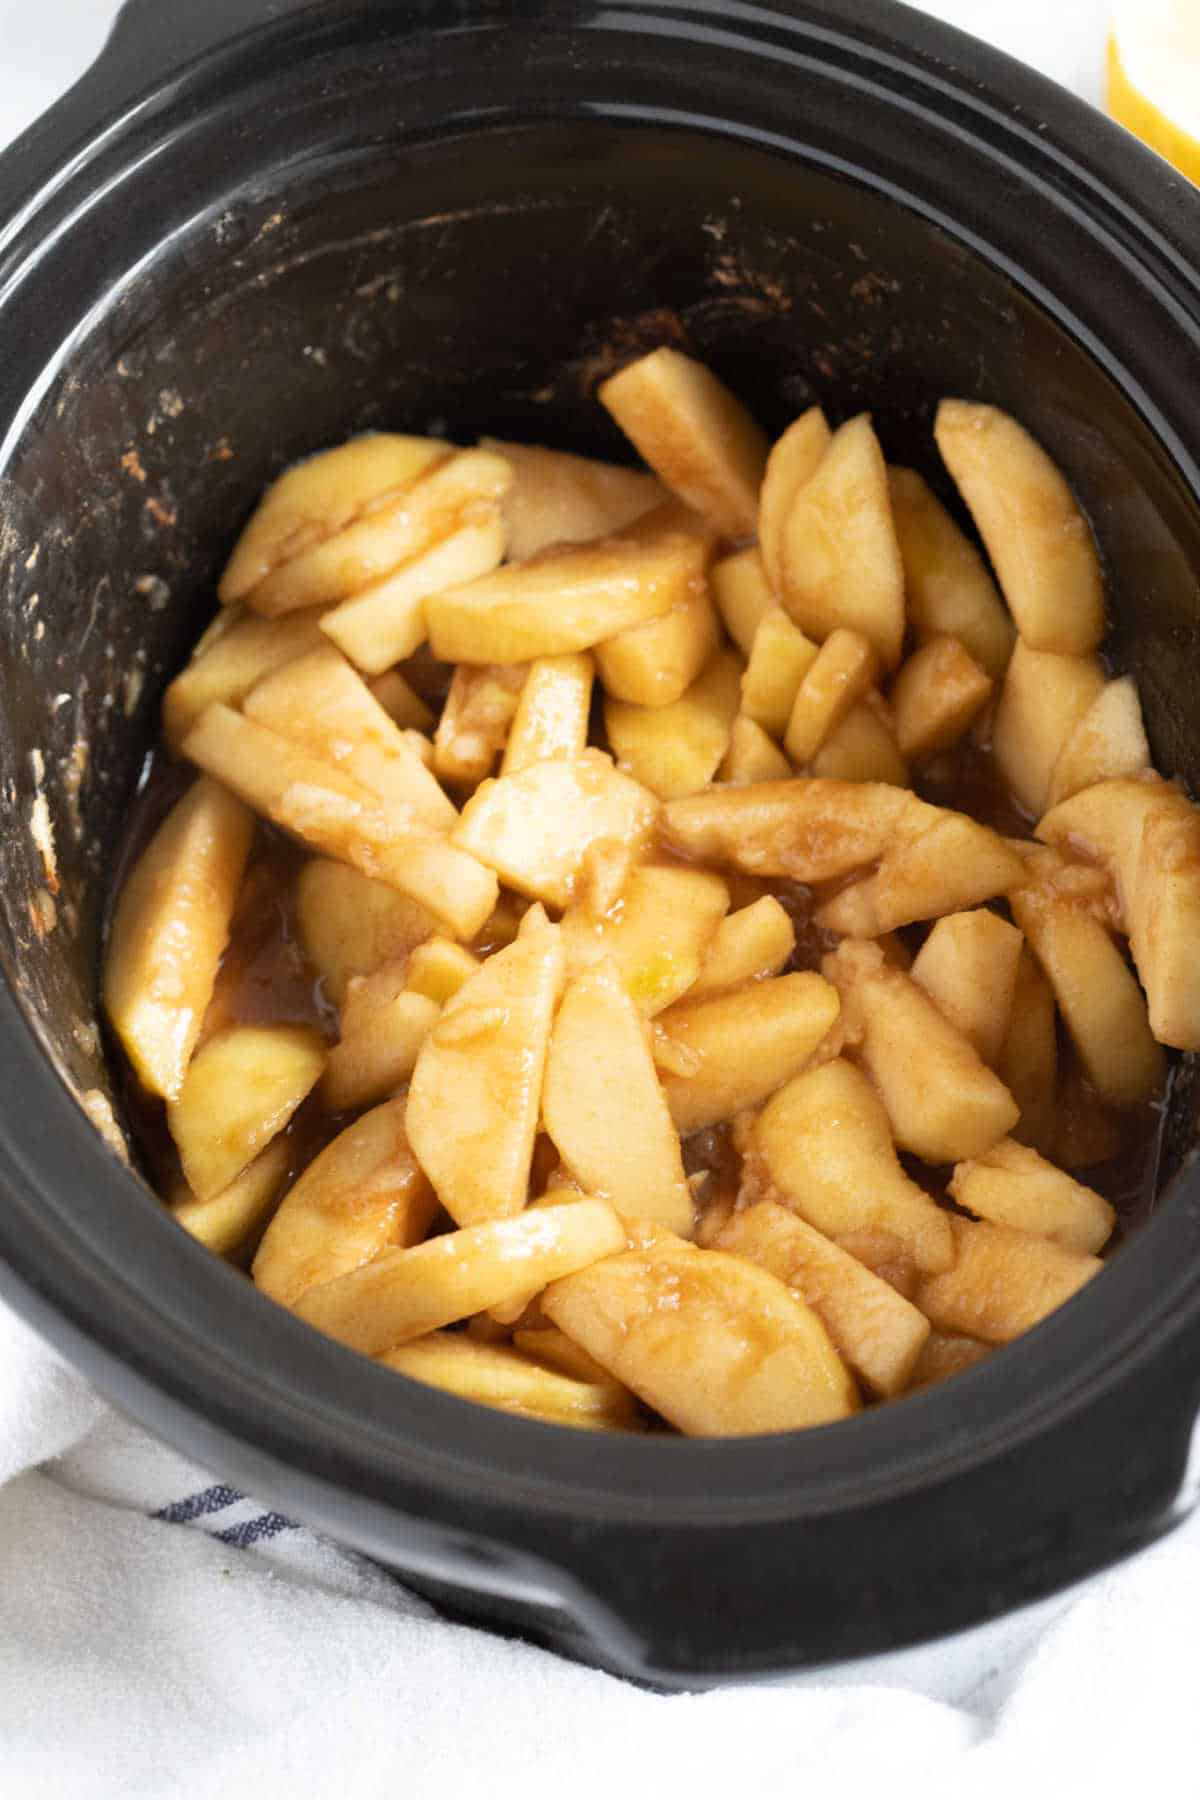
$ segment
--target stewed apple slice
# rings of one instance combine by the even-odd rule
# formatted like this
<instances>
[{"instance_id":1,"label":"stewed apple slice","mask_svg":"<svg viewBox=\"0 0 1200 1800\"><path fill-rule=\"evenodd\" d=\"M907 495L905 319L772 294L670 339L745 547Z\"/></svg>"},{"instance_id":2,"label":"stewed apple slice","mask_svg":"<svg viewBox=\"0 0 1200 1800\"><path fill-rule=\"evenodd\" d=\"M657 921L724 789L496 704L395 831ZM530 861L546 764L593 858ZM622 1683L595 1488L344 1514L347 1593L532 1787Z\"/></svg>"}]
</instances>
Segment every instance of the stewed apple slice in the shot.
<instances>
[{"instance_id":1,"label":"stewed apple slice","mask_svg":"<svg viewBox=\"0 0 1200 1800\"><path fill-rule=\"evenodd\" d=\"M798 1429L848 1416L860 1405L854 1384L816 1313L774 1276L738 1257L665 1239L608 1259L552 1285L542 1297L542 1309L564 1332L664 1418L690 1436L733 1436Z\"/></svg>"},{"instance_id":2,"label":"stewed apple slice","mask_svg":"<svg viewBox=\"0 0 1200 1800\"><path fill-rule=\"evenodd\" d=\"M396 1098L376 1107L342 1131L304 1170L274 1215L254 1258L253 1279L260 1289L284 1305L292 1305L307 1289L335 1279L373 1259L384 1247L415 1245L425 1237L437 1207L432 1187L413 1157L404 1129L404 1098Z\"/></svg>"},{"instance_id":3,"label":"stewed apple slice","mask_svg":"<svg viewBox=\"0 0 1200 1800\"><path fill-rule=\"evenodd\" d=\"M545 1422L596 1430L637 1429L637 1409L631 1393L600 1371L600 1379L588 1381L545 1366L510 1344L483 1344L460 1332L438 1331L390 1350L379 1359L387 1368L472 1401Z\"/></svg>"},{"instance_id":4,"label":"stewed apple slice","mask_svg":"<svg viewBox=\"0 0 1200 1800\"><path fill-rule=\"evenodd\" d=\"M937 1331L950 1334L963 1333L991 1345L1005 1344L1033 1327L1073 1296L1104 1267L1098 1258L1008 1226L953 1217L946 1220L954 1238L955 1258L952 1268L922 1280L915 1301Z\"/></svg>"},{"instance_id":5,"label":"stewed apple slice","mask_svg":"<svg viewBox=\"0 0 1200 1800\"><path fill-rule=\"evenodd\" d=\"M893 520L904 568L908 619L921 642L947 637L958 640L974 660L994 681L1002 678L1015 642L1016 630L981 555L940 503L921 476L911 469L891 467L888 471Z\"/></svg>"},{"instance_id":6,"label":"stewed apple slice","mask_svg":"<svg viewBox=\"0 0 1200 1800\"><path fill-rule=\"evenodd\" d=\"M1024 643L1032 650L1084 657L1097 648L1104 630L1104 604L1099 560L1088 523L1060 470L1035 438L1007 414L993 406L948 398L939 405L934 433L941 455L975 520Z\"/></svg>"},{"instance_id":7,"label":"stewed apple slice","mask_svg":"<svg viewBox=\"0 0 1200 1800\"><path fill-rule=\"evenodd\" d=\"M572 974L611 956L628 993L645 1017L661 1012L692 987L714 934L729 907L729 894L722 880L711 872L674 867L643 866L634 868L620 890L618 902L594 916L591 908L577 899L562 919L563 944Z\"/></svg>"},{"instance_id":8,"label":"stewed apple slice","mask_svg":"<svg viewBox=\"0 0 1200 1800\"><path fill-rule=\"evenodd\" d=\"M406 1123L410 1144L447 1210L461 1226L518 1213L526 1203L551 1021L562 989L564 961L560 932L537 906L526 914L515 942L487 959L446 1003L440 1018L422 1044L410 1084Z\"/></svg>"},{"instance_id":9,"label":"stewed apple slice","mask_svg":"<svg viewBox=\"0 0 1200 1800\"><path fill-rule=\"evenodd\" d=\"M958 1205L978 1218L1050 1239L1068 1249L1098 1255L1111 1235L1117 1219L1113 1207L1097 1193L1071 1178L1032 1149L1006 1137L978 1159L961 1162L955 1168L947 1190Z\"/></svg>"},{"instance_id":10,"label":"stewed apple slice","mask_svg":"<svg viewBox=\"0 0 1200 1800\"><path fill-rule=\"evenodd\" d=\"M201 776L174 807L141 854L123 886L113 920L104 966L104 1003L110 1021L144 1087L170 1101L178 1094L212 994L253 834L254 819L244 805L216 781Z\"/></svg>"},{"instance_id":11,"label":"stewed apple slice","mask_svg":"<svg viewBox=\"0 0 1200 1800\"><path fill-rule=\"evenodd\" d=\"M201 1202L221 1193L285 1126L322 1074L327 1049L319 1033L307 1026L231 1026L211 1036L192 1060L176 1097L169 1103L167 1118L189 1187Z\"/></svg>"},{"instance_id":12,"label":"stewed apple slice","mask_svg":"<svg viewBox=\"0 0 1200 1800\"><path fill-rule=\"evenodd\" d=\"M617 533L667 499L660 481L646 473L552 449L483 437L480 446L507 461L514 478L501 503L511 559L523 562L549 546L588 541Z\"/></svg>"}]
</instances>

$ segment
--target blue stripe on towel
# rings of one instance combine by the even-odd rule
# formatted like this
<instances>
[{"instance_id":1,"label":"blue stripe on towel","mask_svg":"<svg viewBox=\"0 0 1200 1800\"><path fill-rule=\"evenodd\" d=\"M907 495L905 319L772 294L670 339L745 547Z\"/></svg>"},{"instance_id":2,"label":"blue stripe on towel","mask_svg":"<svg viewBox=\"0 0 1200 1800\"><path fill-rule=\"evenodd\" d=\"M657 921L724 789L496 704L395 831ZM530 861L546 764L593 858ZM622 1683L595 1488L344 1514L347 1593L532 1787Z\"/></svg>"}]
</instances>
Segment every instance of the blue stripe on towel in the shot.
<instances>
[{"instance_id":1,"label":"blue stripe on towel","mask_svg":"<svg viewBox=\"0 0 1200 1800\"><path fill-rule=\"evenodd\" d=\"M222 1484L213 1486L169 1504L155 1512L152 1516L162 1521L177 1524L185 1524L203 1516L219 1511L246 1498L241 1492L230 1486Z\"/></svg>"},{"instance_id":2,"label":"blue stripe on towel","mask_svg":"<svg viewBox=\"0 0 1200 1800\"><path fill-rule=\"evenodd\" d=\"M270 1512L240 1524L212 1534L216 1539L239 1548L249 1548L259 1541L271 1538L284 1531L296 1529L295 1522L278 1513Z\"/></svg>"}]
</instances>

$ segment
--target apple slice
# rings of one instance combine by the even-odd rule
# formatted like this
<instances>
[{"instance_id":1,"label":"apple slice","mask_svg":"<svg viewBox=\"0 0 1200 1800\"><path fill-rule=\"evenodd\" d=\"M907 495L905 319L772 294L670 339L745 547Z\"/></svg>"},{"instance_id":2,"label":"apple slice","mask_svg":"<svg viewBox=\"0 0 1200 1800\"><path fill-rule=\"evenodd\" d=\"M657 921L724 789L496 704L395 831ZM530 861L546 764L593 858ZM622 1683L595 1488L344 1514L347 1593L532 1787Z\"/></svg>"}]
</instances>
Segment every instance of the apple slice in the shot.
<instances>
[{"instance_id":1,"label":"apple slice","mask_svg":"<svg viewBox=\"0 0 1200 1800\"><path fill-rule=\"evenodd\" d=\"M1137 776L1151 767L1151 756L1142 719L1140 702L1133 676L1107 682L1065 741L1054 767L1045 803L1049 807L1098 782L1116 778Z\"/></svg>"},{"instance_id":2,"label":"apple slice","mask_svg":"<svg viewBox=\"0 0 1200 1800\"><path fill-rule=\"evenodd\" d=\"M686 993L689 1001L705 999L778 974L790 958L795 947L795 929L785 909L774 896L764 895L758 900L726 916L717 927L704 956L699 974Z\"/></svg>"},{"instance_id":3,"label":"apple slice","mask_svg":"<svg viewBox=\"0 0 1200 1800\"><path fill-rule=\"evenodd\" d=\"M667 706L636 706L609 698L604 705L605 730L620 766L663 800L697 792L711 781L727 750L739 702L741 671L739 660L731 650L716 655L706 669L678 700Z\"/></svg>"},{"instance_id":4,"label":"apple slice","mask_svg":"<svg viewBox=\"0 0 1200 1800\"><path fill-rule=\"evenodd\" d=\"M588 1429L613 1430L638 1428L637 1411L632 1395L609 1377L590 1383L538 1364L509 1344L480 1344L463 1333L438 1331L387 1352L378 1360L394 1371L472 1401L545 1422Z\"/></svg>"},{"instance_id":5,"label":"apple slice","mask_svg":"<svg viewBox=\"0 0 1200 1800\"><path fill-rule=\"evenodd\" d=\"M957 639L978 665L995 681L1002 679L1014 646L1017 631L982 557L917 472L903 467L889 467L888 476L893 519L904 568L908 618L921 644L938 637Z\"/></svg>"},{"instance_id":6,"label":"apple slice","mask_svg":"<svg viewBox=\"0 0 1200 1800\"><path fill-rule=\"evenodd\" d=\"M892 685L890 699L899 750L905 759L916 762L928 760L952 748L967 732L991 697L993 682L958 639L940 636L928 638L905 662Z\"/></svg>"},{"instance_id":7,"label":"apple slice","mask_svg":"<svg viewBox=\"0 0 1200 1800\"><path fill-rule=\"evenodd\" d=\"M423 1240L437 1211L433 1189L413 1158L404 1130L404 1098L397 1098L375 1107L345 1129L305 1168L274 1215L254 1258L253 1278L260 1290L289 1307L308 1289L334 1279L372 1260L384 1247L413 1245Z\"/></svg>"},{"instance_id":8,"label":"apple slice","mask_svg":"<svg viewBox=\"0 0 1200 1800\"><path fill-rule=\"evenodd\" d=\"M661 483L650 474L556 450L484 437L479 446L506 460L515 478L501 502L511 559L522 562L553 545L588 541L615 534L663 502L667 497Z\"/></svg>"},{"instance_id":9,"label":"apple slice","mask_svg":"<svg viewBox=\"0 0 1200 1800\"><path fill-rule=\"evenodd\" d=\"M380 579L362 587L322 617L322 630L360 670L377 675L412 655L427 640L426 602L435 594L490 575L504 559L506 544L504 528L496 508L478 507L466 521Z\"/></svg>"},{"instance_id":10,"label":"apple slice","mask_svg":"<svg viewBox=\"0 0 1200 1800\"><path fill-rule=\"evenodd\" d=\"M781 608L774 605L763 614L755 632L742 680L741 711L775 738L783 739L799 687L819 656L819 646L801 632Z\"/></svg>"},{"instance_id":11,"label":"apple slice","mask_svg":"<svg viewBox=\"0 0 1200 1800\"><path fill-rule=\"evenodd\" d=\"M170 1198L170 1210L177 1223L215 1255L236 1259L251 1247L273 1214L290 1172L293 1147L285 1137L276 1137L229 1185L208 1200L197 1200L185 1183Z\"/></svg>"},{"instance_id":12,"label":"apple slice","mask_svg":"<svg viewBox=\"0 0 1200 1800\"><path fill-rule=\"evenodd\" d=\"M586 1271L554 1283L541 1300L547 1316L655 1411L688 1435L718 1437L793 1430L845 1417L859 1409L856 1389L817 1315L775 1277L738 1257L666 1240L598 1262Z\"/></svg>"},{"instance_id":13,"label":"apple slice","mask_svg":"<svg viewBox=\"0 0 1200 1800\"><path fill-rule=\"evenodd\" d=\"M909 787L910 772L900 752L887 705L877 691L871 690L829 734L811 762L811 774L833 780L887 783L897 787Z\"/></svg>"},{"instance_id":14,"label":"apple slice","mask_svg":"<svg viewBox=\"0 0 1200 1800\"><path fill-rule=\"evenodd\" d=\"M757 524L758 497L767 459L767 440L741 404L709 369L680 352L664 346L635 361L600 385L597 396L647 463L685 504L704 517L718 534L734 539L754 536Z\"/></svg>"},{"instance_id":15,"label":"apple slice","mask_svg":"<svg viewBox=\"0 0 1200 1800\"><path fill-rule=\"evenodd\" d=\"M461 1226L520 1212L526 1201L551 1020L562 989L564 960L559 928L549 924L540 906L526 914L515 942L487 959L449 1000L418 1054L409 1092L407 1127L410 1143L446 1209Z\"/></svg>"},{"instance_id":16,"label":"apple slice","mask_svg":"<svg viewBox=\"0 0 1200 1800\"><path fill-rule=\"evenodd\" d=\"M596 666L607 693L614 699L647 706L666 706L678 700L699 675L718 649L720 633L714 606L706 590L701 587L664 614L596 645Z\"/></svg>"},{"instance_id":17,"label":"apple slice","mask_svg":"<svg viewBox=\"0 0 1200 1800\"><path fill-rule=\"evenodd\" d=\"M1021 932L985 908L945 915L935 923L912 966L911 977L931 998L945 1017L968 1039L984 1062L995 1069L1007 1037L1023 942Z\"/></svg>"},{"instance_id":18,"label":"apple slice","mask_svg":"<svg viewBox=\"0 0 1200 1800\"><path fill-rule=\"evenodd\" d=\"M664 1066L662 1082L674 1124L685 1135L756 1107L807 1064L839 1016L839 1002L835 990L815 972L798 972L754 983L733 993L698 1001L686 999L659 1016L658 1026L669 1043L671 1061L688 1072L678 1073Z\"/></svg>"},{"instance_id":19,"label":"apple slice","mask_svg":"<svg viewBox=\"0 0 1200 1800\"><path fill-rule=\"evenodd\" d=\"M598 841L611 838L636 850L645 842L657 814L657 800L641 785L615 769L609 757L590 749L573 762L555 760L530 765L518 773L483 783L464 808L453 842L500 876L506 884L556 907L565 907L572 897L590 847Z\"/></svg>"},{"instance_id":20,"label":"apple slice","mask_svg":"<svg viewBox=\"0 0 1200 1800\"><path fill-rule=\"evenodd\" d=\"M588 1191L607 1197L621 1214L655 1220L689 1237L693 1229L692 1197L683 1172L679 1142L654 1068L642 1019L622 985L615 965L607 958L573 978L567 985L550 1042L542 1104L546 1128L567 1167Z\"/></svg>"},{"instance_id":21,"label":"apple slice","mask_svg":"<svg viewBox=\"0 0 1200 1800\"><path fill-rule=\"evenodd\" d=\"M404 983L409 992L426 996L442 1007L480 967L480 958L463 946L441 936L434 936L414 948L405 960Z\"/></svg>"},{"instance_id":22,"label":"apple slice","mask_svg":"<svg viewBox=\"0 0 1200 1800\"><path fill-rule=\"evenodd\" d=\"M363 1353L376 1356L454 1322L487 1310L625 1249L625 1229L611 1207L598 1199L583 1200L527 1211L516 1217L499 1217L430 1239L410 1248L386 1248L371 1261L330 1282L309 1289L296 1301L294 1310L316 1328Z\"/></svg>"},{"instance_id":23,"label":"apple slice","mask_svg":"<svg viewBox=\"0 0 1200 1800\"><path fill-rule=\"evenodd\" d=\"M440 440L387 433L365 434L293 464L270 486L242 532L222 576L218 592L223 604L238 601L249 595L273 570L343 530L380 500L406 488L453 453L453 446Z\"/></svg>"},{"instance_id":24,"label":"apple slice","mask_svg":"<svg viewBox=\"0 0 1200 1800\"><path fill-rule=\"evenodd\" d=\"M528 673L523 665L459 664L454 673L435 733L433 769L442 781L475 787L490 774L505 745Z\"/></svg>"},{"instance_id":25,"label":"apple slice","mask_svg":"<svg viewBox=\"0 0 1200 1800\"><path fill-rule=\"evenodd\" d=\"M501 458L482 450L465 450L437 462L416 481L372 505L348 525L278 566L246 596L253 610L268 617L314 605L341 602L376 583L469 523L471 513L492 513L512 480L511 467Z\"/></svg>"},{"instance_id":26,"label":"apple slice","mask_svg":"<svg viewBox=\"0 0 1200 1800\"><path fill-rule=\"evenodd\" d=\"M1097 1193L1072 1179L1032 1149L1006 1137L981 1158L957 1164L949 1184L949 1194L962 1209L980 1218L1047 1238L1065 1248L1098 1255L1110 1237L1117 1221L1113 1207Z\"/></svg>"},{"instance_id":27,"label":"apple slice","mask_svg":"<svg viewBox=\"0 0 1200 1800\"><path fill-rule=\"evenodd\" d=\"M244 699L245 716L328 759L379 799L411 811L417 819L437 830L447 831L458 823L458 813L434 777L349 663L331 644L326 643L262 679Z\"/></svg>"},{"instance_id":28,"label":"apple slice","mask_svg":"<svg viewBox=\"0 0 1200 1800\"><path fill-rule=\"evenodd\" d=\"M809 765L831 733L873 685L878 665L873 647L860 632L839 627L829 634L798 686L783 740L789 758L797 765Z\"/></svg>"},{"instance_id":29,"label":"apple slice","mask_svg":"<svg viewBox=\"0 0 1200 1800\"><path fill-rule=\"evenodd\" d=\"M797 496L817 472L832 443L832 434L821 407L811 407L794 422L771 447L760 495L758 529L763 565L768 582L775 593L782 593L785 585L785 551L789 516Z\"/></svg>"},{"instance_id":30,"label":"apple slice","mask_svg":"<svg viewBox=\"0 0 1200 1800\"><path fill-rule=\"evenodd\" d=\"M1004 1344L1023 1334L1067 1301L1104 1267L1099 1259L1007 1226L950 1217L956 1253L953 1268L922 1280L915 1300L937 1331L964 1334L991 1345Z\"/></svg>"},{"instance_id":31,"label":"apple slice","mask_svg":"<svg viewBox=\"0 0 1200 1800\"><path fill-rule=\"evenodd\" d=\"M152 1093L171 1101L178 1095L210 1001L253 836L254 819L241 802L213 780L201 776L174 807L141 854L122 887L107 946L102 984L107 1015L142 1084Z\"/></svg>"},{"instance_id":32,"label":"apple slice","mask_svg":"<svg viewBox=\"0 0 1200 1800\"><path fill-rule=\"evenodd\" d=\"M1049 1155L1055 1141L1058 1058L1055 1003L1052 989L1031 949L1026 943L1019 957L1007 1030L995 1069L1020 1108L1020 1118L1011 1135L1019 1141Z\"/></svg>"},{"instance_id":33,"label":"apple slice","mask_svg":"<svg viewBox=\"0 0 1200 1800\"><path fill-rule=\"evenodd\" d=\"M305 1026L234 1026L212 1035L192 1060L177 1096L169 1102L167 1119L189 1187L201 1202L221 1193L285 1126L320 1077L324 1066L326 1046L319 1033Z\"/></svg>"},{"instance_id":34,"label":"apple slice","mask_svg":"<svg viewBox=\"0 0 1200 1800\"><path fill-rule=\"evenodd\" d=\"M869 416L864 414L839 427L814 474L793 497L784 525L779 582L779 600L803 632L820 642L839 626L857 630L871 643L883 665L891 670L898 664L904 629L904 574L892 519L886 468Z\"/></svg>"},{"instance_id":35,"label":"apple slice","mask_svg":"<svg viewBox=\"0 0 1200 1800\"><path fill-rule=\"evenodd\" d=\"M720 878L710 872L671 867L646 866L633 869L620 892L619 903L595 916L579 899L568 908L562 920L563 943L569 972L574 974L610 956L627 991L645 1017L660 1012L689 990L699 973L704 955L729 905L729 893Z\"/></svg>"},{"instance_id":36,"label":"apple slice","mask_svg":"<svg viewBox=\"0 0 1200 1800\"><path fill-rule=\"evenodd\" d=\"M1016 420L993 406L948 398L939 405L935 427L937 446L976 523L1024 643L1030 650L1082 657L1096 650L1104 631L1104 601L1099 560L1090 529L1064 477L1041 445Z\"/></svg>"},{"instance_id":37,"label":"apple slice","mask_svg":"<svg viewBox=\"0 0 1200 1800\"><path fill-rule=\"evenodd\" d=\"M789 1209L766 1200L735 1214L716 1238L715 1247L754 1262L785 1283L815 1311L851 1372L873 1393L892 1398L906 1388L931 1327L921 1313L885 1281Z\"/></svg>"},{"instance_id":38,"label":"apple slice","mask_svg":"<svg viewBox=\"0 0 1200 1800\"><path fill-rule=\"evenodd\" d=\"M494 874L441 835L394 806L386 806L324 758L225 707L210 706L185 740L184 753L264 815L316 850L348 862L365 873L396 887L431 912L458 938L471 939L494 909L499 890Z\"/></svg>"},{"instance_id":39,"label":"apple slice","mask_svg":"<svg viewBox=\"0 0 1200 1800\"><path fill-rule=\"evenodd\" d=\"M556 657L538 658L529 665L509 731L500 774L512 775L533 764L547 760L572 761L582 755L586 747L594 670L593 658L583 652Z\"/></svg>"},{"instance_id":40,"label":"apple slice","mask_svg":"<svg viewBox=\"0 0 1200 1800\"><path fill-rule=\"evenodd\" d=\"M298 931L305 950L333 1004L340 1007L352 977L370 974L385 964L402 958L436 931L436 920L426 909L387 884L373 880L345 864L316 857L305 864L297 879L296 895Z\"/></svg>"},{"instance_id":41,"label":"apple slice","mask_svg":"<svg viewBox=\"0 0 1200 1800\"><path fill-rule=\"evenodd\" d=\"M262 677L324 644L319 622L325 611L317 607L274 620L265 620L253 615L235 620L228 611L217 616L230 619L230 628L205 647L203 640L189 664L169 685L163 700L163 730L169 746L176 754L191 727L208 705L218 701L235 708Z\"/></svg>"},{"instance_id":42,"label":"apple slice","mask_svg":"<svg viewBox=\"0 0 1200 1800\"><path fill-rule=\"evenodd\" d=\"M762 618L776 603L765 573L761 554L757 546L751 546L715 562L710 572L711 589L725 629L743 656L749 657L757 628Z\"/></svg>"},{"instance_id":43,"label":"apple slice","mask_svg":"<svg viewBox=\"0 0 1200 1800\"><path fill-rule=\"evenodd\" d=\"M750 1154L780 1201L834 1241L865 1232L884 1234L898 1241L920 1270L931 1273L951 1268L954 1252L948 1216L903 1172L894 1150L888 1114L864 1074L840 1058L816 1066L793 1078L768 1101L750 1133Z\"/></svg>"},{"instance_id":44,"label":"apple slice","mask_svg":"<svg viewBox=\"0 0 1200 1800\"><path fill-rule=\"evenodd\" d=\"M1105 685L1103 668L1097 656L1070 656L1033 650L1022 639L1015 647L998 703L993 730L993 748L997 767L1022 807L1035 819L1045 810L1056 765L1069 739L1102 693Z\"/></svg>"},{"instance_id":45,"label":"apple slice","mask_svg":"<svg viewBox=\"0 0 1200 1800\"><path fill-rule=\"evenodd\" d=\"M327 1112L346 1112L373 1105L396 1094L411 1075L424 1042L442 1014L439 1003L422 994L406 989L406 965L401 961L350 981L341 1012L339 1041L330 1052L321 1085L321 1098Z\"/></svg>"}]
</instances>

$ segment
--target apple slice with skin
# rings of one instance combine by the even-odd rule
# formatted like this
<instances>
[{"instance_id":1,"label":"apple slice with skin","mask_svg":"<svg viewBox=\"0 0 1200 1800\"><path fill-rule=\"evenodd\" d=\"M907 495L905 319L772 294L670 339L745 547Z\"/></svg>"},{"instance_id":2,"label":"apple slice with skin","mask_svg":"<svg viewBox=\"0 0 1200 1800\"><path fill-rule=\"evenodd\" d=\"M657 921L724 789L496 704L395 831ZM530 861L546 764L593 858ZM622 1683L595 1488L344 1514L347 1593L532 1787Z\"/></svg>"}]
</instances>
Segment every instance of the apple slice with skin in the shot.
<instances>
[{"instance_id":1,"label":"apple slice with skin","mask_svg":"<svg viewBox=\"0 0 1200 1800\"><path fill-rule=\"evenodd\" d=\"M648 1046L645 1026L611 959L604 959L575 977L567 985L551 1037L542 1103L546 1129L567 1166L586 1189L609 1199L621 1214L652 1219L687 1237L694 1226L691 1194L684 1175L680 1147Z\"/></svg>"},{"instance_id":2,"label":"apple slice with skin","mask_svg":"<svg viewBox=\"0 0 1200 1800\"><path fill-rule=\"evenodd\" d=\"M411 1146L447 1211L461 1226L515 1214L525 1207L551 1023L563 984L564 958L559 927L550 924L540 906L527 912L514 943L488 958L445 1004L441 1017L422 1044L409 1088L406 1127Z\"/></svg>"},{"instance_id":3,"label":"apple slice with skin","mask_svg":"<svg viewBox=\"0 0 1200 1800\"><path fill-rule=\"evenodd\" d=\"M110 1021L141 1082L152 1093L171 1101L178 1095L212 995L253 835L254 819L244 805L217 782L201 776L174 807L141 854L123 886L115 913L104 965L104 1003Z\"/></svg>"}]
</instances>

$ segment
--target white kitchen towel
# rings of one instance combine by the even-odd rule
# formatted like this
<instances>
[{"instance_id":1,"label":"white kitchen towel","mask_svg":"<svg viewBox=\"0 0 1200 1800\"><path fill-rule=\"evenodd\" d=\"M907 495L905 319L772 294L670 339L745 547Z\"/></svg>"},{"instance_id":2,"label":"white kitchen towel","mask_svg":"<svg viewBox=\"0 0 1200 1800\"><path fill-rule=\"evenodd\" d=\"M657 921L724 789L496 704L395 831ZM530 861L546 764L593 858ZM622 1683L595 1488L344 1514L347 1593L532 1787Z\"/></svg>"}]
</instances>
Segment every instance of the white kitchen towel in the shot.
<instances>
[{"instance_id":1,"label":"white kitchen towel","mask_svg":"<svg viewBox=\"0 0 1200 1800\"><path fill-rule=\"evenodd\" d=\"M200 1470L121 1417L6 1309L0 1306L0 1800L206 1800L210 1796L300 1800L549 1795L571 1800L776 1794L1030 1800L1200 1789L1200 1725L1191 1685L1200 1654L1200 1528L1189 1525L1116 1571L1007 1621L894 1660L717 1692L673 1697L649 1693L527 1646L447 1623L385 1573L234 1489L219 1471ZM111 0L0 0L0 144L76 73L102 35ZM931 0L927 9L997 41L1094 99L1102 60L1104 1Z\"/></svg>"}]
</instances>

